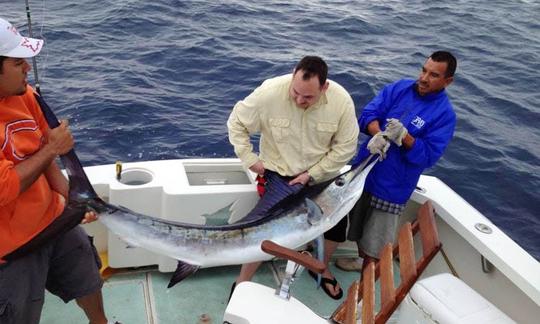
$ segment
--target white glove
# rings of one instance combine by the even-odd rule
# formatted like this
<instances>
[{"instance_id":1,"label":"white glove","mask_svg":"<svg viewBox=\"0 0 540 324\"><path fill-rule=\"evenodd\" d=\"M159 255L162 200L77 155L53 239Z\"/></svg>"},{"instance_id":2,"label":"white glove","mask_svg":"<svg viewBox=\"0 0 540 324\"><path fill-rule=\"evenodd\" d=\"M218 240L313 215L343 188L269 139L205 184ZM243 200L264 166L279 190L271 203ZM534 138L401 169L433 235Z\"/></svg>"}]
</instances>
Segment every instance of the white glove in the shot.
<instances>
[{"instance_id":1,"label":"white glove","mask_svg":"<svg viewBox=\"0 0 540 324\"><path fill-rule=\"evenodd\" d=\"M408 133L408 131L407 130L399 120L394 118L389 118L391 119L387 119L387 122L386 127L384 132L383 132L386 137L393 142L398 146L401 146L403 140Z\"/></svg>"},{"instance_id":2,"label":"white glove","mask_svg":"<svg viewBox=\"0 0 540 324\"><path fill-rule=\"evenodd\" d=\"M384 132L379 132L373 136L369 142L368 141L367 147L371 154L379 154L379 161L383 161L386 157L386 153L389 148L390 144L386 137L385 136Z\"/></svg>"}]
</instances>

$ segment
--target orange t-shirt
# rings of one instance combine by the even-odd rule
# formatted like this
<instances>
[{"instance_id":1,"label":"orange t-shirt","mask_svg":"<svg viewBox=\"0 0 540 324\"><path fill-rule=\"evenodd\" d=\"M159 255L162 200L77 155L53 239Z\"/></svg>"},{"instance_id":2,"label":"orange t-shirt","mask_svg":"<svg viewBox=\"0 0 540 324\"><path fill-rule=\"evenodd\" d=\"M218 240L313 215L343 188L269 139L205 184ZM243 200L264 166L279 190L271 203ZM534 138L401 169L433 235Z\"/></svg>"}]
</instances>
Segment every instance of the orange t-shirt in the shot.
<instances>
[{"instance_id":1,"label":"orange t-shirt","mask_svg":"<svg viewBox=\"0 0 540 324\"><path fill-rule=\"evenodd\" d=\"M26 191L20 193L20 180L15 166L29 158L42 147L48 128L46 121L34 97L32 88L28 86L25 94L21 96L13 96L0 99L0 258L27 242L50 224L54 219L60 215L64 207L62 197L52 190L45 176L41 175Z\"/></svg>"}]
</instances>

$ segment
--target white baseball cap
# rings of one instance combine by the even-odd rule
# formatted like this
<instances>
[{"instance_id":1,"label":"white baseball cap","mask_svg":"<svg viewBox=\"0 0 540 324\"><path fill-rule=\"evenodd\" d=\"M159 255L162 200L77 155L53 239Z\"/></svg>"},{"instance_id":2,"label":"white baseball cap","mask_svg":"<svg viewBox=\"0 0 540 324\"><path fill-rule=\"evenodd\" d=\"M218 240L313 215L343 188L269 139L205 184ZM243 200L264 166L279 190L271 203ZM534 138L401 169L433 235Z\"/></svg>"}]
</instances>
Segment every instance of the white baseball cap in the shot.
<instances>
[{"instance_id":1,"label":"white baseball cap","mask_svg":"<svg viewBox=\"0 0 540 324\"><path fill-rule=\"evenodd\" d=\"M43 44L43 40L25 37L21 36L13 25L0 17L0 56L16 58L29 58L37 55L41 51Z\"/></svg>"}]
</instances>

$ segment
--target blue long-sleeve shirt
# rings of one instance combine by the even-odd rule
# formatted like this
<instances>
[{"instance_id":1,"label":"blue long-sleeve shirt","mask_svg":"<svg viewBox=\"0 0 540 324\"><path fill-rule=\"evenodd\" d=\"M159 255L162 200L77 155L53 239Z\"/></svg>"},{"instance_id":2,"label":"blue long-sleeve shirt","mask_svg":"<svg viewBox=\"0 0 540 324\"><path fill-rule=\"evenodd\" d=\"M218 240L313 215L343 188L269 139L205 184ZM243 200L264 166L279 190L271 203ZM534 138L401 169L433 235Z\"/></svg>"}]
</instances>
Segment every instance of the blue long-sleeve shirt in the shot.
<instances>
[{"instance_id":1,"label":"blue long-sleeve shirt","mask_svg":"<svg viewBox=\"0 0 540 324\"><path fill-rule=\"evenodd\" d=\"M378 120L382 130L388 118L394 118L399 119L415 139L414 145L409 149L392 144L388 150L386 159L376 164L366 179L365 190L377 197L392 203L404 204L410 197L423 170L434 165L441 156L453 136L456 121L456 117L451 104L444 89L438 92L420 96L416 90L415 80L404 79L385 86L371 102L367 104L358 120L361 131L369 135L366 127L374 120ZM367 145L371 137L361 144L359 152L352 162L354 166L370 155Z\"/></svg>"}]
</instances>

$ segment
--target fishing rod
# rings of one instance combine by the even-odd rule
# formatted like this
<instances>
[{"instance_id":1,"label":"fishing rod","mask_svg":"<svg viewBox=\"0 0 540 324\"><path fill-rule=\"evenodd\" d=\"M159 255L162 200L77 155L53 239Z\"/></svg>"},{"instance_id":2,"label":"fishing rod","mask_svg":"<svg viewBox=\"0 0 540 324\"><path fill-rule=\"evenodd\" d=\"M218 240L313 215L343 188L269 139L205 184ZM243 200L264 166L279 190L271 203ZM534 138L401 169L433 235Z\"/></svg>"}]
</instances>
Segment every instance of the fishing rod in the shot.
<instances>
[{"instance_id":1,"label":"fishing rod","mask_svg":"<svg viewBox=\"0 0 540 324\"><path fill-rule=\"evenodd\" d=\"M38 72L36 56L32 56L32 63L34 75L35 85L35 90L39 93L37 94L41 94L39 80L38 76ZM32 28L31 19L31 13L30 9L29 0L25 0L26 6L26 10L28 25L28 33L30 38L33 38Z\"/></svg>"}]
</instances>

